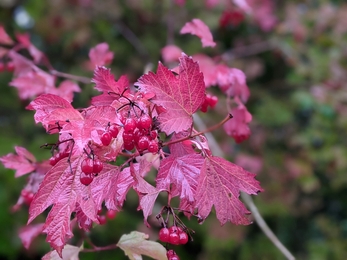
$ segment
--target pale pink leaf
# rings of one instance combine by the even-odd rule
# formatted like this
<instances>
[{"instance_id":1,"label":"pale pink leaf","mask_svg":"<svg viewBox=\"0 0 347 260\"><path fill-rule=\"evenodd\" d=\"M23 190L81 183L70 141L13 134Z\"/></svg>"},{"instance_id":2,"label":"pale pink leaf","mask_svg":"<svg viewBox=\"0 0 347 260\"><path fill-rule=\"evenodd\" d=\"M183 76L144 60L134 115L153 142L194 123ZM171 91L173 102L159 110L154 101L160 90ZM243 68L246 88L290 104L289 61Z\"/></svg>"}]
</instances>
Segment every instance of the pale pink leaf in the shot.
<instances>
[{"instance_id":1,"label":"pale pink leaf","mask_svg":"<svg viewBox=\"0 0 347 260\"><path fill-rule=\"evenodd\" d=\"M166 251L164 246L157 242L151 241L148 240L148 235L137 231L134 231L129 234L122 235L120 239L117 244L131 260L142 260L142 254L158 260L167 260Z\"/></svg>"},{"instance_id":2,"label":"pale pink leaf","mask_svg":"<svg viewBox=\"0 0 347 260\"><path fill-rule=\"evenodd\" d=\"M234 138L236 143L240 143L248 139L251 133L251 131L248 125L251 121L252 120L252 116L244 105L241 105L231 110L231 115L232 113L233 117L223 125L223 127L226 133L230 136Z\"/></svg>"},{"instance_id":3,"label":"pale pink leaf","mask_svg":"<svg viewBox=\"0 0 347 260\"><path fill-rule=\"evenodd\" d=\"M79 260L79 251L80 253L83 248L83 244L81 247L78 247L66 244L62 251L62 256L59 255L55 250L49 252L42 257L42 260Z\"/></svg>"},{"instance_id":4,"label":"pale pink leaf","mask_svg":"<svg viewBox=\"0 0 347 260\"><path fill-rule=\"evenodd\" d=\"M235 224L241 224L245 225L251 222L244 216L250 213L239 199L238 200L241 191L249 194L256 194L262 190L258 182L254 178L255 175L246 171L242 168L220 157L211 156L206 158L202 167L197 189L196 199L196 203L195 207L198 208L198 214L204 221L210 213L213 206L215 207L217 218L222 225L229 221Z\"/></svg>"},{"instance_id":5,"label":"pale pink leaf","mask_svg":"<svg viewBox=\"0 0 347 260\"><path fill-rule=\"evenodd\" d=\"M150 72L140 78L136 84L140 87L141 91L148 92L152 92L156 95L152 100L152 102L165 108L164 112L160 113L158 117L161 130L168 134L175 132L177 133L189 129L192 125L192 115L199 109L205 98L205 85L203 81L203 74L200 72L198 64L190 57L184 54L181 55L179 69L179 75L175 76L172 72L159 62L157 73Z\"/></svg>"},{"instance_id":6,"label":"pale pink leaf","mask_svg":"<svg viewBox=\"0 0 347 260\"><path fill-rule=\"evenodd\" d=\"M34 171L36 167L35 164L36 160L34 156L24 148L22 147L16 146L15 149L17 153L18 154L13 154L11 153L1 157L0 158L1 163L3 164L5 168L12 169L16 171L15 173L15 177L19 177L26 174Z\"/></svg>"},{"instance_id":7,"label":"pale pink leaf","mask_svg":"<svg viewBox=\"0 0 347 260\"><path fill-rule=\"evenodd\" d=\"M0 43L3 44L8 45L13 44L13 41L6 32L4 28L4 26L0 25Z\"/></svg>"},{"instance_id":8,"label":"pale pink leaf","mask_svg":"<svg viewBox=\"0 0 347 260\"><path fill-rule=\"evenodd\" d=\"M173 62L177 62L181 56L182 52L182 51L180 48L175 45L168 45L161 49L161 54L164 62L167 63Z\"/></svg>"},{"instance_id":9,"label":"pale pink leaf","mask_svg":"<svg viewBox=\"0 0 347 260\"><path fill-rule=\"evenodd\" d=\"M180 31L181 34L185 34L190 33L190 34L198 36L201 40L203 48L204 47L213 47L217 44L213 41L213 37L211 32L207 25L201 20L199 19L193 19L191 22L187 22L182 28Z\"/></svg>"},{"instance_id":10,"label":"pale pink leaf","mask_svg":"<svg viewBox=\"0 0 347 260\"><path fill-rule=\"evenodd\" d=\"M94 75L92 81L92 82L96 84L94 88L105 93L116 94L118 94L118 96L114 96L119 98L119 94L123 94L121 93L129 86L129 82L127 77L124 75L120 77L118 81L115 80L113 75L110 70L102 66L97 66L94 71Z\"/></svg>"},{"instance_id":11,"label":"pale pink leaf","mask_svg":"<svg viewBox=\"0 0 347 260\"><path fill-rule=\"evenodd\" d=\"M23 245L28 250L32 242L37 236L41 234L43 229L44 223L40 223L38 224L34 224L25 226L20 228L19 231L19 236Z\"/></svg>"},{"instance_id":12,"label":"pale pink leaf","mask_svg":"<svg viewBox=\"0 0 347 260\"><path fill-rule=\"evenodd\" d=\"M93 67L94 68L97 66L103 66L111 63L113 59L114 55L115 54L111 51L109 51L109 45L106 43L102 43L98 44L94 47L90 49L89 53L89 57Z\"/></svg>"}]
</instances>

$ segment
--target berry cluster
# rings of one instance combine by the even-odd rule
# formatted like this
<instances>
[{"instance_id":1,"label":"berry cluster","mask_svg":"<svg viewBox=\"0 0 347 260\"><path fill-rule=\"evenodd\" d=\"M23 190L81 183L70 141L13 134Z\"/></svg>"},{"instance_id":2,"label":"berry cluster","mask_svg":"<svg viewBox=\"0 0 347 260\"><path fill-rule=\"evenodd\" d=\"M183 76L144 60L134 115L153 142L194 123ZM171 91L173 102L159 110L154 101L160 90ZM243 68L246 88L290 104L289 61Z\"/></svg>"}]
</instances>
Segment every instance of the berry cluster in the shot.
<instances>
[{"instance_id":1,"label":"berry cluster","mask_svg":"<svg viewBox=\"0 0 347 260\"><path fill-rule=\"evenodd\" d=\"M209 107L214 108L218 102L218 98L217 96L213 96L209 94L206 94L205 99L203 103L200 108L201 111L205 113L207 112L208 106L211 106Z\"/></svg>"},{"instance_id":2,"label":"berry cluster","mask_svg":"<svg viewBox=\"0 0 347 260\"><path fill-rule=\"evenodd\" d=\"M82 163L81 164L81 169L82 171L80 175L80 182L84 185L88 186L93 180L95 176L102 171L103 167L103 164L99 159L95 158L92 159L88 157L88 158L83 159Z\"/></svg>"},{"instance_id":3,"label":"berry cluster","mask_svg":"<svg viewBox=\"0 0 347 260\"><path fill-rule=\"evenodd\" d=\"M188 239L188 234L180 227L176 226L172 226L169 228L164 227L160 229L159 234L159 240L165 243L169 243L175 245L183 245L187 243L189 238Z\"/></svg>"},{"instance_id":4,"label":"berry cluster","mask_svg":"<svg viewBox=\"0 0 347 260\"><path fill-rule=\"evenodd\" d=\"M158 136L156 131L152 129L152 124L153 122L151 117L147 114L143 114L137 119L130 117L123 120L123 125L124 131L122 135L124 144L124 149L130 151L136 148L141 153L146 150L154 154L158 152L159 148L158 140Z\"/></svg>"},{"instance_id":5,"label":"berry cluster","mask_svg":"<svg viewBox=\"0 0 347 260\"><path fill-rule=\"evenodd\" d=\"M31 203L33 199L34 195L34 193L28 190L24 189L21 191L21 195L23 199L25 204L29 206L30 206Z\"/></svg>"},{"instance_id":6,"label":"berry cluster","mask_svg":"<svg viewBox=\"0 0 347 260\"><path fill-rule=\"evenodd\" d=\"M116 124L111 124L106 130L105 132L101 134L100 139L102 143L104 146L108 146L111 143L112 139L117 137L119 132L118 128Z\"/></svg>"},{"instance_id":7,"label":"berry cluster","mask_svg":"<svg viewBox=\"0 0 347 260\"><path fill-rule=\"evenodd\" d=\"M107 219L111 220L115 218L116 216L117 211L113 210L107 210L106 214L102 214L102 210L100 210L99 209L97 218L98 220L100 225L103 225L107 223Z\"/></svg>"},{"instance_id":8,"label":"berry cluster","mask_svg":"<svg viewBox=\"0 0 347 260\"><path fill-rule=\"evenodd\" d=\"M174 250L170 249L172 250L168 250L167 252L167 256L168 260L180 260L180 259Z\"/></svg>"},{"instance_id":9,"label":"berry cluster","mask_svg":"<svg viewBox=\"0 0 347 260\"><path fill-rule=\"evenodd\" d=\"M49 162L51 166L55 166L60 160L69 156L69 152L67 151L63 151L65 152L59 152L57 153L49 159Z\"/></svg>"}]
</instances>

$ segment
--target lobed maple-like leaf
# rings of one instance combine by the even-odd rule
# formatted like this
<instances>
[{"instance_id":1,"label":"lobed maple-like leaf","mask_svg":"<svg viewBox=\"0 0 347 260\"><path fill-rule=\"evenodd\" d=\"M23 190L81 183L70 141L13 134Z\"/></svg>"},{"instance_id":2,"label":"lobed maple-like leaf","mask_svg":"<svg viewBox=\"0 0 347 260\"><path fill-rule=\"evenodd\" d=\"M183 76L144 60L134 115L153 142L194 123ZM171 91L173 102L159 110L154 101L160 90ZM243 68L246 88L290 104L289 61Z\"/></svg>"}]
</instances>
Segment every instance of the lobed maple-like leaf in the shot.
<instances>
[{"instance_id":1,"label":"lobed maple-like leaf","mask_svg":"<svg viewBox=\"0 0 347 260\"><path fill-rule=\"evenodd\" d=\"M176 133L189 129L192 125L192 115L199 109L205 98L205 85L203 79L203 75L199 69L199 65L190 57L184 54L181 55L179 67L179 75L176 76L160 62L158 66L157 73L150 72L139 79L136 85L140 87L141 91L148 92L152 92L156 95L152 100L152 102L165 108L165 111L159 114L158 119L160 123L160 129L167 134Z\"/></svg>"},{"instance_id":2,"label":"lobed maple-like leaf","mask_svg":"<svg viewBox=\"0 0 347 260\"><path fill-rule=\"evenodd\" d=\"M223 125L223 127L225 131L229 136L233 137L236 143L240 143L248 139L251 133L251 131L248 125L251 121L252 120L252 116L247 109L242 103L238 107L234 108L231 111L232 116L233 114L233 118L231 119Z\"/></svg>"},{"instance_id":3,"label":"lobed maple-like leaf","mask_svg":"<svg viewBox=\"0 0 347 260\"><path fill-rule=\"evenodd\" d=\"M23 147L15 146L16 154L11 153L4 156L0 157L0 160L4 166L6 168L15 170L15 177L19 177L35 170L36 169L36 165L35 164L36 160L34 156L28 151L24 148Z\"/></svg>"},{"instance_id":4,"label":"lobed maple-like leaf","mask_svg":"<svg viewBox=\"0 0 347 260\"><path fill-rule=\"evenodd\" d=\"M157 260L167 260L166 249L160 243L148 240L148 235L144 233L134 231L129 234L122 235L122 236L117 244L124 252L128 256L130 260L142 260L142 255L145 255Z\"/></svg>"},{"instance_id":5,"label":"lobed maple-like leaf","mask_svg":"<svg viewBox=\"0 0 347 260\"><path fill-rule=\"evenodd\" d=\"M96 84L94 88L105 93L111 92L111 93L120 95L129 85L128 77L124 75L120 77L118 81L115 80L113 75L110 70L105 67L101 66L97 66L94 71L94 75L92 79L92 82Z\"/></svg>"},{"instance_id":6,"label":"lobed maple-like leaf","mask_svg":"<svg viewBox=\"0 0 347 260\"><path fill-rule=\"evenodd\" d=\"M186 199L192 204L195 200L195 195L201 168L204 162L204 158L199 154L188 154L180 157L170 156L162 160L160 166L156 180L157 185L157 189L162 189L169 190L172 196L179 193L180 199ZM171 184L172 185L171 192L170 189Z\"/></svg>"},{"instance_id":7,"label":"lobed maple-like leaf","mask_svg":"<svg viewBox=\"0 0 347 260\"><path fill-rule=\"evenodd\" d=\"M258 181L254 179L255 175L246 171L242 168L220 157L211 156L206 158L202 167L199 180L198 182L195 207L198 208L198 215L205 220L210 213L213 205L215 208L217 218L223 226L228 221L238 225L240 224L245 225L250 223L248 219L244 216L249 213L249 212L241 201L238 199L241 191L249 194L256 194L262 190Z\"/></svg>"},{"instance_id":8,"label":"lobed maple-like leaf","mask_svg":"<svg viewBox=\"0 0 347 260\"><path fill-rule=\"evenodd\" d=\"M194 19L190 22L187 22L182 28L180 31L180 34L184 34L189 33L198 36L201 40L203 48L204 47L213 47L217 44L213 41L213 37L211 32L207 25L201 20L199 19Z\"/></svg>"},{"instance_id":9,"label":"lobed maple-like leaf","mask_svg":"<svg viewBox=\"0 0 347 260\"><path fill-rule=\"evenodd\" d=\"M56 95L50 94L42 94L30 103L26 108L29 110L36 110L34 117L36 123L40 123L48 130L49 123L53 122L53 124L58 121L65 122L68 120L70 121L75 120L79 120L83 119L82 115L76 110L72 106L67 100Z\"/></svg>"},{"instance_id":10,"label":"lobed maple-like leaf","mask_svg":"<svg viewBox=\"0 0 347 260\"><path fill-rule=\"evenodd\" d=\"M37 223L39 224L34 224L25 226L20 228L18 234L19 232L19 236L23 245L28 250L32 242L37 236L41 234L43 229L44 223Z\"/></svg>"}]
</instances>

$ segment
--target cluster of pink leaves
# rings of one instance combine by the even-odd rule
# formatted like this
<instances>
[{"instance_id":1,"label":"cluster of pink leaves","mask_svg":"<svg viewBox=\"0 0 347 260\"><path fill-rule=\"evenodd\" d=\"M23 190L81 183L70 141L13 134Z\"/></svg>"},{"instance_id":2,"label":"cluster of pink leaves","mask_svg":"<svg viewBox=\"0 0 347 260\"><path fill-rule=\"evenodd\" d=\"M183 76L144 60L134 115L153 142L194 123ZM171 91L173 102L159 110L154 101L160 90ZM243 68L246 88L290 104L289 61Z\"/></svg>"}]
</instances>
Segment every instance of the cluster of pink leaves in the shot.
<instances>
[{"instance_id":1,"label":"cluster of pink leaves","mask_svg":"<svg viewBox=\"0 0 347 260\"><path fill-rule=\"evenodd\" d=\"M235 100L237 107L230 111L235 117L228 122L235 122L227 129L242 128L251 120L251 116L243 104L249 95L244 76L240 71L213 63L212 59L205 57L205 61L210 63L210 69L216 70L215 77L210 76L202 58L199 65L195 58L181 53L176 73L159 63L156 73L150 72L142 76L134 84L138 89L132 89L126 76L121 76L117 82L110 70L102 66L96 67L92 81L101 94L93 98L90 106L83 109L75 109L71 104L73 92L79 89L73 82L65 87L54 88L54 77L33 64L44 58L30 50L30 42L24 43L34 61L25 58L12 49L8 54L15 64L14 80L10 84L17 87L22 98L37 96L26 108L35 111L34 119L36 123L41 123L49 134L59 133L59 150L64 151L69 150L69 156L58 161L53 167L46 162L37 163L34 157L24 148L16 147L16 154L10 154L0 158L5 167L17 170L16 177L29 173L31 182L25 188L35 193L29 209L29 223L49 207L52 206L45 223L34 225L32 230L25 229L22 233L26 245L30 244L31 238L42 231L47 234L47 241L61 255L67 240L73 236L71 224L77 222L79 227L89 231L93 223L99 223L97 213L104 205L110 210L120 211L129 189L134 189L139 197L139 207L143 212L146 224L160 192L168 192L170 205L171 198L178 197L180 201L179 209L190 215L197 216L201 222L206 219L214 206L219 221L222 225L229 221L236 224L248 224L249 220L245 215L249 213L239 199L240 191L256 195L261 189L253 174L226 160L212 155L207 142L202 135L190 138L190 134L198 132L193 128L193 114L198 111L205 98L206 87L216 84L230 97ZM155 154L134 152L126 155L129 159L122 165L113 164L119 156L123 156L122 118L131 116L136 117L138 113L144 113L152 116L156 126L156 130L164 134L170 153L166 153L161 149ZM103 169L89 186L80 183L81 163L91 153L104 163ZM101 65L108 63L113 57L106 45L99 45L90 52L91 63ZM204 43L213 44L212 36L201 23L193 20L192 24L187 24L185 31L198 35ZM102 145L100 134L111 124L118 124L120 134L107 146ZM144 179L154 164L157 168L156 185L152 185ZM39 86L39 90L33 88L32 82ZM74 212L74 220L70 220Z\"/></svg>"}]
</instances>

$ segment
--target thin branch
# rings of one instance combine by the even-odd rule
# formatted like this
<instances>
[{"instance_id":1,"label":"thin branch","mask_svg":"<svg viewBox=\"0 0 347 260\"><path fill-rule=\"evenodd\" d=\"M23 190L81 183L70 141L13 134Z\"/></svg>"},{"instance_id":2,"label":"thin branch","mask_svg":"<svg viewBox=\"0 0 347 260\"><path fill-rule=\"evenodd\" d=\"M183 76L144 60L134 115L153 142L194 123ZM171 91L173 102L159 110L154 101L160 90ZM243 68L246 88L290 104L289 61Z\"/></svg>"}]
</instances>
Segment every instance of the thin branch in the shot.
<instances>
[{"instance_id":1,"label":"thin branch","mask_svg":"<svg viewBox=\"0 0 347 260\"><path fill-rule=\"evenodd\" d=\"M245 57L254 55L268 51L274 49L276 45L275 45L273 41L263 41L265 42L261 42L248 45L234 48L222 54L222 59L226 61L233 60L233 59Z\"/></svg>"},{"instance_id":2,"label":"thin branch","mask_svg":"<svg viewBox=\"0 0 347 260\"><path fill-rule=\"evenodd\" d=\"M260 228L269 239L281 252L288 260L295 260L295 258L290 252L280 241L269 227L259 212L250 195L241 192L241 196L243 200L248 207L252 214L256 222ZM221 157L225 157L224 153L217 142L214 137L211 133L206 133L205 135L208 140L211 150L213 154ZM201 118L196 114L194 116L194 121L199 128L206 128L205 124Z\"/></svg>"},{"instance_id":3,"label":"thin branch","mask_svg":"<svg viewBox=\"0 0 347 260\"><path fill-rule=\"evenodd\" d=\"M61 72L56 70L50 70L50 72L51 74L56 76L65 78L70 79L72 80L81 82L85 84L89 84L91 83L91 79L86 77L78 76L66 73Z\"/></svg>"}]
</instances>

